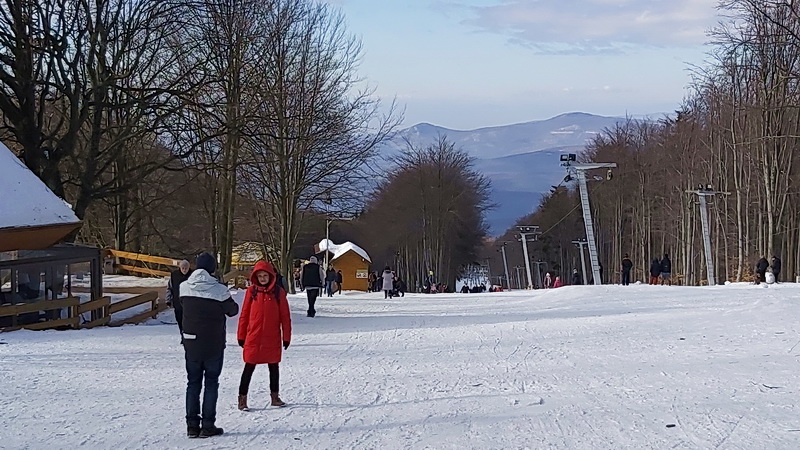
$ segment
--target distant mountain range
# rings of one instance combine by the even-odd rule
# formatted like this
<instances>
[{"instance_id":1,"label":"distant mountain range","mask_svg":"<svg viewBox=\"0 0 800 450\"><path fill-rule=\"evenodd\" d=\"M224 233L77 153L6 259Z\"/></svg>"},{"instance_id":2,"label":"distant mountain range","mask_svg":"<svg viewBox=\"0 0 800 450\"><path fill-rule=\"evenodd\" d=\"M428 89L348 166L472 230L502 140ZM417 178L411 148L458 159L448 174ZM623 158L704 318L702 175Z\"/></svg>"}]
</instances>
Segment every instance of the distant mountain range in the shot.
<instances>
[{"instance_id":1,"label":"distant mountain range","mask_svg":"<svg viewBox=\"0 0 800 450\"><path fill-rule=\"evenodd\" d=\"M387 157L406 151L406 141L416 146L427 146L436 142L440 136L446 136L448 140L476 159L475 167L492 181L491 201L497 206L487 216L491 236L500 235L520 217L530 213L538 206L543 194L549 192L551 186L559 184L565 175L564 168L560 166L559 155L563 153L580 153L591 140L600 133L627 119L620 117L610 117L577 112L564 114L545 120L462 131L421 123L400 131L380 152Z\"/></svg>"}]
</instances>

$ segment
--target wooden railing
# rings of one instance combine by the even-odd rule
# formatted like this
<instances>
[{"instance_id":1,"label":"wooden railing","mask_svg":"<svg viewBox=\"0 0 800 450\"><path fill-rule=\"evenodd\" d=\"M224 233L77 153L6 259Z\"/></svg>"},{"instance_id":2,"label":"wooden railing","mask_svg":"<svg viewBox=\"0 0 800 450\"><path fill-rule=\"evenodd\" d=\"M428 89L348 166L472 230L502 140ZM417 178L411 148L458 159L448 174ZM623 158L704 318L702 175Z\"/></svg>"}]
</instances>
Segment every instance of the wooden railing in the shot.
<instances>
[{"instance_id":1,"label":"wooden railing","mask_svg":"<svg viewBox=\"0 0 800 450\"><path fill-rule=\"evenodd\" d=\"M150 276L167 277L170 275L169 269L179 266L180 260L175 259L110 249L107 249L109 255L116 259L124 260L125 262L119 263L115 263L115 267L134 274L141 274ZM165 266L167 270L162 270Z\"/></svg>"},{"instance_id":2,"label":"wooden railing","mask_svg":"<svg viewBox=\"0 0 800 450\"><path fill-rule=\"evenodd\" d=\"M17 330L22 329L37 330L69 328L73 329L84 328L92 328L103 325L116 326L139 323L151 318L155 318L161 312L166 309L166 305L159 300L158 292L150 292L113 303L109 297L105 297L82 304L77 296L54 300L45 300L34 302L0 306L0 319L10 316L11 322L8 326L0 326L0 332ZM30 313L56 310L67 309L67 317L28 324L19 324L21 315ZM147 303L151 304L147 310L128 318L112 321L112 315ZM81 323L83 313L93 313L92 320Z\"/></svg>"}]
</instances>

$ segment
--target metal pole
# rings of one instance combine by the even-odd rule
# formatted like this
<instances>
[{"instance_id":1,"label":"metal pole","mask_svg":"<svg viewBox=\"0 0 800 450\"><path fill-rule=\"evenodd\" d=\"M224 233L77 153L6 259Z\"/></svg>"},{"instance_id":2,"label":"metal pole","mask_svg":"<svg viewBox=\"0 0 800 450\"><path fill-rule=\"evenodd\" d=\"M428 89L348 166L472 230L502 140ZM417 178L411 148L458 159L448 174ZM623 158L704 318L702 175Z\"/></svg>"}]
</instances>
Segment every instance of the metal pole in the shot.
<instances>
[{"instance_id":1,"label":"metal pole","mask_svg":"<svg viewBox=\"0 0 800 450\"><path fill-rule=\"evenodd\" d=\"M588 194L585 171L579 168L576 172L579 184L581 203L583 211L583 216L585 225L586 237L589 250L590 261L595 285L600 285L601 283L597 250L595 240Z\"/></svg>"},{"instance_id":2,"label":"metal pole","mask_svg":"<svg viewBox=\"0 0 800 450\"><path fill-rule=\"evenodd\" d=\"M710 228L709 225L706 197L706 193L698 193L699 197L701 220L704 242L704 248L706 261L708 285L712 286L716 284L715 277L714 265L711 248Z\"/></svg>"},{"instance_id":3,"label":"metal pole","mask_svg":"<svg viewBox=\"0 0 800 450\"><path fill-rule=\"evenodd\" d=\"M579 245L581 260L582 274L583 280L583 284L586 285L588 284L586 265L585 266L584 248L583 250L584 243L580 241Z\"/></svg>"},{"instance_id":4,"label":"metal pole","mask_svg":"<svg viewBox=\"0 0 800 450\"><path fill-rule=\"evenodd\" d=\"M326 218L326 245L324 266L326 273L328 269L329 251L329 247L330 243L329 236L329 231L330 219Z\"/></svg>"},{"instance_id":5,"label":"metal pole","mask_svg":"<svg viewBox=\"0 0 800 450\"><path fill-rule=\"evenodd\" d=\"M515 266L516 274L517 289L522 289L521 275L520 273L521 267L519 266Z\"/></svg>"},{"instance_id":6,"label":"metal pole","mask_svg":"<svg viewBox=\"0 0 800 450\"><path fill-rule=\"evenodd\" d=\"M532 276L529 259L526 239L527 233L521 232L522 240L521 238L522 243L525 263L526 272L527 276L527 283L528 281L527 289L531 289L533 285Z\"/></svg>"},{"instance_id":7,"label":"metal pole","mask_svg":"<svg viewBox=\"0 0 800 450\"><path fill-rule=\"evenodd\" d=\"M507 288L508 288L510 291L511 287L509 276L507 261L505 249L506 243L503 243L502 247L501 248L503 258Z\"/></svg>"}]
</instances>

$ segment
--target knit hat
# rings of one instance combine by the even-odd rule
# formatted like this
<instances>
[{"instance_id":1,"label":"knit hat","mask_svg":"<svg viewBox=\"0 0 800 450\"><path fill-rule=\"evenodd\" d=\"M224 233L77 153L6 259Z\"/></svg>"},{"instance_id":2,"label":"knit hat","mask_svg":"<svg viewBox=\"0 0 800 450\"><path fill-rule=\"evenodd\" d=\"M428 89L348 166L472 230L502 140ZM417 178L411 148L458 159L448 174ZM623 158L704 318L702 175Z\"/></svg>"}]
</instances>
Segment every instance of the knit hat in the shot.
<instances>
[{"instance_id":1,"label":"knit hat","mask_svg":"<svg viewBox=\"0 0 800 450\"><path fill-rule=\"evenodd\" d=\"M309 262L312 263L316 264L318 262L316 257L315 256L311 256L309 259Z\"/></svg>"},{"instance_id":2,"label":"knit hat","mask_svg":"<svg viewBox=\"0 0 800 450\"><path fill-rule=\"evenodd\" d=\"M197 256L196 265L196 270L205 269L208 273L213 275L216 270L216 263L215 259L210 253L204 252Z\"/></svg>"}]
</instances>

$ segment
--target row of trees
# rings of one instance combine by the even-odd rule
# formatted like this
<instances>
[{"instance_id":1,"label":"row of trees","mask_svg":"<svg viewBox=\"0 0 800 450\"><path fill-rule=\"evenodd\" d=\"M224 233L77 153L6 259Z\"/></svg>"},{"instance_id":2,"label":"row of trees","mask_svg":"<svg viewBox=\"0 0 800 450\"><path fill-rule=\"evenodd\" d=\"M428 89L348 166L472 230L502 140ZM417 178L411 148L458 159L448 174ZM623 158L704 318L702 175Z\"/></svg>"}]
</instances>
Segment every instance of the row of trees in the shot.
<instances>
[{"instance_id":1,"label":"row of trees","mask_svg":"<svg viewBox=\"0 0 800 450\"><path fill-rule=\"evenodd\" d=\"M606 132L590 144L584 160L619 163L612 182L589 184L599 250L607 281L618 281L616 276L623 253L629 253L636 263L638 279L648 271L649 261L668 252L672 255L673 271L687 284L705 283L705 266L697 196L690 192L708 184L722 193L710 201L713 256L717 280L740 280L750 278L756 259L776 255L784 260L783 273L791 276L800 270L800 207L798 203L800 164L800 71L800 5L786 1L732 0L721 4L728 21L711 31L714 39L709 66L696 73L693 91L675 117L656 122L630 121ZM536 247L554 265L561 259L551 252L555 243L561 248L572 248L568 241L583 235L580 212L574 191L559 189L546 199L535 216L543 225L563 219L573 228L568 236L551 233ZM576 252L571 251L570 266L575 266Z\"/></svg>"},{"instance_id":2,"label":"row of trees","mask_svg":"<svg viewBox=\"0 0 800 450\"><path fill-rule=\"evenodd\" d=\"M368 176L367 161L401 119L391 106L388 114L381 114L378 101L356 72L361 52L360 42L347 32L341 14L326 4L307 0L60 0L4 1L0 7L0 109L3 139L54 192L68 200L85 224L80 239L142 252L211 250L221 255L223 272L229 267L236 222L248 222L263 239L286 274L305 213L325 199L335 198L334 210L355 210L359 182Z\"/></svg>"}]
</instances>

